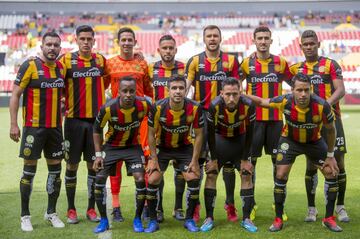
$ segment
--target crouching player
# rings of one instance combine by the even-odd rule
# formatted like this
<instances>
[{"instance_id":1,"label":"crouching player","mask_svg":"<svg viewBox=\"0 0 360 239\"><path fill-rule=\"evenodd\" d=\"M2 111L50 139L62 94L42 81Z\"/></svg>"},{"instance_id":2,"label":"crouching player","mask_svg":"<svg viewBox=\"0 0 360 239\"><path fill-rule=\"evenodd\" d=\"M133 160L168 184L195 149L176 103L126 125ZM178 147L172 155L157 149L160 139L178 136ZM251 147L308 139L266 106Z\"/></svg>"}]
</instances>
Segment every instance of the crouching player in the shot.
<instances>
[{"instance_id":1,"label":"crouching player","mask_svg":"<svg viewBox=\"0 0 360 239\"><path fill-rule=\"evenodd\" d=\"M200 171L198 162L202 144L203 136L202 130L204 122L201 106L197 103L185 97L186 87L186 82L184 76L174 75L169 79L168 83L169 97L160 100L155 103L149 115L149 132L148 139L151 159L149 160L147 171L149 175L147 194L147 201L149 209L150 219L148 227L144 231L150 233L160 229L156 217L157 193L162 177L162 175L166 169L170 160L174 160L182 171L184 178L187 183L187 191L188 197L186 215L184 226L188 231L193 232L200 231L193 219L193 215L199 196L199 181ZM193 128L195 132L195 136L194 147L191 142L191 131ZM157 152L157 146L159 151Z\"/></svg>"},{"instance_id":2,"label":"crouching player","mask_svg":"<svg viewBox=\"0 0 360 239\"><path fill-rule=\"evenodd\" d=\"M213 213L215 204L216 192L216 182L220 169L226 164L233 164L241 174L241 186L240 195L243 201L243 219L241 225L247 230L251 232L256 232L257 228L250 219L251 210L254 205L254 194L252 180L253 167L251 163L250 151L252 132L252 123L255 119L255 105L247 98L241 95L239 82L237 79L229 77L222 82L222 89L220 95L211 102L207 116L208 124L208 141L211 154L211 158L206 164L206 172L207 174L204 193L206 212L206 218L200 230L205 232L211 230L214 225L214 220Z\"/></svg>"},{"instance_id":3,"label":"crouching player","mask_svg":"<svg viewBox=\"0 0 360 239\"><path fill-rule=\"evenodd\" d=\"M311 82L308 76L301 74L296 74L292 80L292 93L285 95L269 99L263 99L253 96L248 96L258 105L262 107L278 108L285 116L286 122L279 142L277 158L276 164L277 170L274 188L274 195L276 214L275 220L269 229L272 232L280 231L283 226L282 216L286 194L286 185L292 165L298 155L305 154L313 163L319 167L325 178L324 190L326 201L326 210L325 217L322 221L323 226L332 231L339 232L343 230L335 222L333 214L335 202L338 191L337 175L339 170L334 155L334 148L336 133L334 122L334 115L329 104L323 99L314 94L310 93ZM322 126L326 128L328 132L325 139L320 134Z\"/></svg>"},{"instance_id":4,"label":"crouching player","mask_svg":"<svg viewBox=\"0 0 360 239\"><path fill-rule=\"evenodd\" d=\"M105 232L109 227L109 223L106 213L106 180L110 173L111 169L116 169L116 163L121 160L125 162L128 175L133 175L135 182L135 190L136 206L135 217L133 221L133 228L135 232L144 232L141 220L141 214L143 210L146 194L146 187L144 179L144 155L139 140L139 131L140 125L143 119L148 113L150 106L148 102L144 98L136 96L136 82L134 78L130 77L124 77L119 82L119 87L118 96L102 106L94 124L94 142L96 157L93 167L96 172L95 197L97 206L101 216L100 224L94 230L95 233ZM106 135L105 143L103 145L103 136L102 129L108 124L109 129Z\"/></svg>"}]
</instances>

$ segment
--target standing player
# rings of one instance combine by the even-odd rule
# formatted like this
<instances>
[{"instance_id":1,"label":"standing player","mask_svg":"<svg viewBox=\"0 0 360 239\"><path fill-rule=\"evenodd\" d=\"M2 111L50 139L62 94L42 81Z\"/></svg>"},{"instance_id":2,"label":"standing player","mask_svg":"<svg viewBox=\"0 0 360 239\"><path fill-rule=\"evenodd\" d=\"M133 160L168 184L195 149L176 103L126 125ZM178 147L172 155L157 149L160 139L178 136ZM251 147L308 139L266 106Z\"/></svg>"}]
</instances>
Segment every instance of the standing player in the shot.
<instances>
[{"instance_id":1,"label":"standing player","mask_svg":"<svg viewBox=\"0 0 360 239\"><path fill-rule=\"evenodd\" d=\"M239 71L239 64L236 56L225 53L220 50L220 44L222 39L221 35L221 31L218 26L210 25L203 29L203 39L206 46L205 51L190 58L186 66L187 84L187 92L192 84L194 87L195 101L199 102L202 105L205 112L207 111L213 99L220 94L221 82L227 77L240 78ZM223 174L226 191L226 201L225 208L227 212L228 220L233 221L237 220L236 208L234 206L234 199L235 179L234 166L230 163L226 163L223 168ZM205 120L204 135L204 143L199 163L201 167L206 160L207 154L206 146L207 138L206 122ZM197 220L199 217L198 212L195 216Z\"/></svg>"},{"instance_id":2,"label":"standing player","mask_svg":"<svg viewBox=\"0 0 360 239\"><path fill-rule=\"evenodd\" d=\"M282 57L270 54L270 47L272 43L271 32L269 28L265 26L260 26L255 29L253 35L253 42L256 47L256 53L249 57L244 59L241 65L242 72L247 84L246 91L248 95L254 95L263 98L270 98L282 95L282 81L287 81L292 77L286 60ZM273 175L275 179L276 171L275 165L277 144L281 133L282 125L283 125L281 112L277 109L265 109L257 106L256 111L256 120L254 126L254 135L252 145L252 161L254 168L253 182L255 188L255 169L258 157L261 157L263 146L266 154L271 155L273 166ZM255 215L256 205L252 213L252 221L255 217ZM284 220L288 220L286 214L284 214Z\"/></svg>"},{"instance_id":3,"label":"standing player","mask_svg":"<svg viewBox=\"0 0 360 239\"><path fill-rule=\"evenodd\" d=\"M208 142L211 155L211 159L207 162L206 167L207 177L205 187L205 196L206 218L200 230L205 232L211 230L214 226L214 220L213 213L215 204L216 192L216 183L218 172L226 162L231 162L241 174L241 186L240 195L243 201L243 219L241 225L247 230L251 232L256 232L257 228L250 219L251 210L254 204L254 198L252 180L252 168L250 151L252 132L252 125L255 118L255 105L247 98L241 95L239 81L235 78L230 77L223 80L221 94L212 101L209 109L207 118L208 122Z\"/></svg>"},{"instance_id":4,"label":"standing player","mask_svg":"<svg viewBox=\"0 0 360 239\"><path fill-rule=\"evenodd\" d=\"M139 135L140 125L144 118L148 113L150 105L143 97L136 97L136 80L131 77L123 77L119 83L118 91L118 96L102 106L94 124L94 142L96 154L96 159L93 166L95 171L97 171L96 177L95 192L96 201L101 217L100 223L94 230L95 233L105 232L109 227L109 223L106 213L106 181L110 172L118 161L125 161L128 175L132 175L134 177L136 189L135 188L136 208L135 217L133 221L133 228L135 232L144 232L141 220L141 215L144 206L146 193L146 187L144 177L144 155L139 140ZM104 145L103 143L103 129L107 124L109 128L106 137Z\"/></svg>"},{"instance_id":5,"label":"standing player","mask_svg":"<svg viewBox=\"0 0 360 239\"><path fill-rule=\"evenodd\" d=\"M151 155L148 165L147 171L149 175L149 182L147 192L147 200L149 207L150 220L146 232L152 233L160 228L156 219L156 210L157 198L156 196L159 186L161 180L170 160L175 160L182 172L184 177L187 182L187 205L186 216L184 226L188 231L193 232L200 231L193 219L193 215L199 196L199 159L203 137L203 116L201 106L197 103L185 97L186 89L186 81L184 76L174 75L169 79L168 84L169 97L155 103L149 115L149 133L148 138ZM191 130L194 130L195 134L194 147L191 142ZM156 142L159 142L158 147L159 151L157 154Z\"/></svg>"},{"instance_id":6,"label":"standing player","mask_svg":"<svg viewBox=\"0 0 360 239\"><path fill-rule=\"evenodd\" d=\"M110 59L106 62L105 75L110 78L111 86L111 92L114 99L118 94L118 87L120 79L126 76L130 76L134 78L136 82L136 95L141 97L145 96L153 97L153 91L148 73L148 67L146 61L135 58L134 57L133 49L136 44L135 34L133 30L124 26L118 32L117 37L120 48L120 54ZM113 208L113 217L114 221L123 221L123 219L120 208L119 197L121 181L121 172L122 160L117 165L116 176L110 176ZM146 157L149 153L148 149L143 146L146 145L147 137L147 123L145 119L140 130L141 143Z\"/></svg>"},{"instance_id":7,"label":"standing player","mask_svg":"<svg viewBox=\"0 0 360 239\"><path fill-rule=\"evenodd\" d=\"M177 52L176 43L175 39L170 35L165 35L160 38L159 42L158 53L160 54L161 60L156 62L149 65L149 75L151 79L153 85L154 91L154 100L157 101L162 99L168 97L168 92L167 83L169 78L176 74L179 75L184 75L184 63L175 60L175 56ZM173 217L179 220L184 220L184 216L182 208L182 203L183 195L185 188L185 181L181 170L177 166L176 162L173 160L174 169L175 195L175 204L173 213ZM164 216L162 203L164 183L164 180L161 180L159 187L159 198L157 210L158 212L158 221L161 222L164 220Z\"/></svg>"},{"instance_id":8,"label":"standing player","mask_svg":"<svg viewBox=\"0 0 360 239\"><path fill-rule=\"evenodd\" d=\"M334 124L334 115L330 105L323 99L314 94L310 93L311 84L308 76L301 74L293 76L292 83L292 93L285 95L267 99L254 96L249 96L256 104L262 107L272 108L276 108L285 115L285 124L279 142L278 151L276 159L276 174L274 188L274 196L276 215L275 219L269 230L272 232L280 231L283 226L282 216L286 195L286 185L288 180L292 165L298 155L305 154L311 162L319 167L325 178L325 183L324 190L326 201L326 210L325 217L322 221L323 225L332 231L339 232L343 230L336 224L333 214L338 188L337 174L339 170L334 156L334 147L336 134L336 130ZM328 133L324 139L320 133L322 126L326 128Z\"/></svg>"},{"instance_id":9,"label":"standing player","mask_svg":"<svg viewBox=\"0 0 360 239\"><path fill-rule=\"evenodd\" d=\"M346 176L344 159L344 155L346 152L345 136L341 119L341 114L339 104L339 100L345 95L345 90L342 73L341 69L337 62L329 58L320 56L318 54L318 48L320 47L320 43L315 32L311 30L307 30L302 33L300 46L305 56L305 61L296 64L290 67L290 70L295 74L299 72L308 75L310 78L313 92L328 102L333 108L336 117L335 124L337 134L334 154L339 168L338 183L339 181L339 192L337 198L336 212L338 215L338 219L343 222L349 222L350 220L345 209L344 202L346 187ZM318 180L317 179L317 168L307 159L307 168L305 178L305 182L308 201L308 214L305 219L305 221L310 222L316 221L317 211L315 204L315 194ZM325 127L321 132L322 136L326 137L327 131Z\"/></svg>"},{"instance_id":10,"label":"standing player","mask_svg":"<svg viewBox=\"0 0 360 239\"><path fill-rule=\"evenodd\" d=\"M88 206L86 216L90 221L98 222L98 218L94 209L95 203L94 191L96 174L92 167L95 156L93 137L93 125L96 116L100 108L105 102L105 90L108 86L103 77L105 64L105 58L101 55L96 53L92 53L92 48L95 42L94 33L93 29L87 25L81 25L76 30L76 41L80 50L72 53L66 53L61 59L67 68L67 72L65 80L65 102L66 108L64 132L65 140L65 158L66 162L65 183L68 205L67 222L71 224L75 224L79 222L75 206L75 196L77 180L77 172L79 164L82 155L87 164L88 174L87 182L88 190Z\"/></svg>"},{"instance_id":11,"label":"standing player","mask_svg":"<svg viewBox=\"0 0 360 239\"><path fill-rule=\"evenodd\" d=\"M63 157L63 139L61 121L61 98L64 85L64 79L66 71L65 67L60 61L56 60L61 50L61 40L58 34L51 32L45 34L42 39L41 50L40 56L26 61L21 65L15 81L10 103L10 114L11 120L10 137L13 141L18 142L21 134L17 121L17 115L19 107L19 100L23 93L23 135L21 140L20 153L19 157L24 159L23 173L20 182L21 206L21 229L24 231L33 231L29 207L29 202L32 189L33 179L35 175L37 166L37 160L41 158L41 152L44 151L48 169L48 175L46 187L48 195L48 206L44 217L51 222L52 226L56 228L63 228L65 225L59 218L56 212L56 206L61 186L61 161Z\"/></svg>"}]
</instances>

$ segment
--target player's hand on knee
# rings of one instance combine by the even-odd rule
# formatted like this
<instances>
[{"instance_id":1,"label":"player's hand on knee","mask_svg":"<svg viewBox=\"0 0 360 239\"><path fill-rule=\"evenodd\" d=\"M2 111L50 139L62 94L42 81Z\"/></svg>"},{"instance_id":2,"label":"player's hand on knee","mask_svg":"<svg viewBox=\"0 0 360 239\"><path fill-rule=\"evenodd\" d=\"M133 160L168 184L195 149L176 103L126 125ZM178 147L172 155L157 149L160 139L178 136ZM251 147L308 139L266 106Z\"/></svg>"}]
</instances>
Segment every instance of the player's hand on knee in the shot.
<instances>
[{"instance_id":1,"label":"player's hand on knee","mask_svg":"<svg viewBox=\"0 0 360 239\"><path fill-rule=\"evenodd\" d=\"M207 173L214 172L218 173L218 160L210 160L206 162L205 171Z\"/></svg>"},{"instance_id":2,"label":"player's hand on knee","mask_svg":"<svg viewBox=\"0 0 360 239\"><path fill-rule=\"evenodd\" d=\"M332 175L333 176L337 176L339 172L339 167L338 169L337 163L334 157L327 157L325 161L321 168L325 173L328 173Z\"/></svg>"},{"instance_id":3,"label":"player's hand on knee","mask_svg":"<svg viewBox=\"0 0 360 239\"><path fill-rule=\"evenodd\" d=\"M200 177L200 171L199 162L196 160L192 160L189 165L188 168L187 173L193 172L197 177Z\"/></svg>"},{"instance_id":4,"label":"player's hand on knee","mask_svg":"<svg viewBox=\"0 0 360 239\"><path fill-rule=\"evenodd\" d=\"M253 166L251 162L247 160L241 160L241 174L244 175L252 175L253 171Z\"/></svg>"},{"instance_id":5,"label":"player's hand on knee","mask_svg":"<svg viewBox=\"0 0 360 239\"><path fill-rule=\"evenodd\" d=\"M96 157L96 159L93 164L93 169L96 173L97 172L104 168L103 163L103 158L101 157Z\"/></svg>"},{"instance_id":6,"label":"player's hand on knee","mask_svg":"<svg viewBox=\"0 0 360 239\"><path fill-rule=\"evenodd\" d=\"M159 164L157 159L150 159L148 162L147 169L146 167L146 172L147 172L149 176L155 171L161 172L160 171L160 169Z\"/></svg>"}]
</instances>

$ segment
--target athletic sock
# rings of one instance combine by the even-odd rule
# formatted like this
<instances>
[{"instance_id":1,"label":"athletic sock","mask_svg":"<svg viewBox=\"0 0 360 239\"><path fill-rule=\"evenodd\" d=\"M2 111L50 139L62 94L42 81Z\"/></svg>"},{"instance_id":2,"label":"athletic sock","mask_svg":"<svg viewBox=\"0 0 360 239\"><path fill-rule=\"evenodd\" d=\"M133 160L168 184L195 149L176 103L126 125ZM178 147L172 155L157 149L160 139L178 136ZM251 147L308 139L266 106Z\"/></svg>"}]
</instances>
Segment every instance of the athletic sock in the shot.
<instances>
[{"instance_id":1,"label":"athletic sock","mask_svg":"<svg viewBox=\"0 0 360 239\"><path fill-rule=\"evenodd\" d=\"M326 209L326 213L325 218L330 217L328 216L333 216L336 198L337 198L338 189L338 184L337 179L325 179L324 191L325 197Z\"/></svg>"},{"instance_id":2,"label":"athletic sock","mask_svg":"<svg viewBox=\"0 0 360 239\"><path fill-rule=\"evenodd\" d=\"M207 219L209 217L213 219L214 217L213 215L215 203L217 191L216 189L209 188L205 188L204 191L204 195L206 211L206 215Z\"/></svg>"},{"instance_id":3,"label":"athletic sock","mask_svg":"<svg viewBox=\"0 0 360 239\"><path fill-rule=\"evenodd\" d=\"M48 170L47 187L46 187L48 195L48 204L47 213L49 214L54 213L56 212L56 208L57 200L59 196L61 187L61 180L60 176L61 172L61 163L54 165L48 165Z\"/></svg>"},{"instance_id":4,"label":"athletic sock","mask_svg":"<svg viewBox=\"0 0 360 239\"><path fill-rule=\"evenodd\" d=\"M95 192L94 190L95 200L97 205L101 218L107 218L106 207L106 198L107 194L106 187L106 183L107 177L105 177L101 175L97 175L96 177L95 186Z\"/></svg>"},{"instance_id":5,"label":"athletic sock","mask_svg":"<svg viewBox=\"0 0 360 239\"><path fill-rule=\"evenodd\" d=\"M235 182L235 169L233 165L234 164L225 164L223 168L223 178L225 186L226 192L226 201L225 199L226 204L234 204L234 200Z\"/></svg>"},{"instance_id":6,"label":"athletic sock","mask_svg":"<svg viewBox=\"0 0 360 239\"><path fill-rule=\"evenodd\" d=\"M318 183L318 178L317 169L313 169L315 170L306 170L305 178L306 194L307 192L308 207L315 207L315 200L316 190Z\"/></svg>"},{"instance_id":7,"label":"athletic sock","mask_svg":"<svg viewBox=\"0 0 360 239\"><path fill-rule=\"evenodd\" d=\"M179 171L175 170L174 173L175 191L175 209L182 209L183 200L183 196L185 189L185 180L183 176L181 171Z\"/></svg>"},{"instance_id":8,"label":"athletic sock","mask_svg":"<svg viewBox=\"0 0 360 239\"><path fill-rule=\"evenodd\" d=\"M90 169L88 169L87 185L88 189L88 210L92 208L94 208L95 204L95 196L94 194L95 186L96 172L94 170Z\"/></svg>"},{"instance_id":9,"label":"athletic sock","mask_svg":"<svg viewBox=\"0 0 360 239\"><path fill-rule=\"evenodd\" d=\"M287 180L284 180L275 178L274 189L274 197L275 205L276 217L281 218L282 218L283 210L286 197L286 186Z\"/></svg>"},{"instance_id":10,"label":"athletic sock","mask_svg":"<svg viewBox=\"0 0 360 239\"><path fill-rule=\"evenodd\" d=\"M77 181L77 171L73 171L66 169L65 174L65 185L66 193L68 204L68 210L73 209L75 210L75 203L74 205L76 189Z\"/></svg>"},{"instance_id":11,"label":"athletic sock","mask_svg":"<svg viewBox=\"0 0 360 239\"><path fill-rule=\"evenodd\" d=\"M159 189L159 185L148 184L148 186L146 192L146 197L147 203L149 210L149 216L151 220L155 220L157 217L156 207L157 205L157 196Z\"/></svg>"},{"instance_id":12,"label":"athletic sock","mask_svg":"<svg viewBox=\"0 0 360 239\"><path fill-rule=\"evenodd\" d=\"M345 169L340 169L338 176L338 183L339 187L337 201L337 205L344 205L344 201L346 188L346 178L347 178L346 174Z\"/></svg>"},{"instance_id":13,"label":"athletic sock","mask_svg":"<svg viewBox=\"0 0 360 239\"><path fill-rule=\"evenodd\" d=\"M187 182L187 199L186 220L187 219L191 219L193 218L193 214L198 201L199 201L199 179L195 179Z\"/></svg>"},{"instance_id":14,"label":"athletic sock","mask_svg":"<svg viewBox=\"0 0 360 239\"><path fill-rule=\"evenodd\" d=\"M156 211L162 211L163 213L163 193L164 185L164 181L163 178L158 186L157 197Z\"/></svg>"},{"instance_id":15,"label":"athletic sock","mask_svg":"<svg viewBox=\"0 0 360 239\"><path fill-rule=\"evenodd\" d=\"M137 218L141 218L141 216L144 206L146 198L146 186L145 181L141 181L139 182L135 182L136 189L135 192L136 205L135 212L135 217Z\"/></svg>"},{"instance_id":16,"label":"athletic sock","mask_svg":"<svg viewBox=\"0 0 360 239\"><path fill-rule=\"evenodd\" d=\"M30 215L29 205L30 197L32 190L33 183L33 179L36 173L37 166L35 165L24 165L23 168L23 174L20 181L20 185L21 203L21 216Z\"/></svg>"},{"instance_id":17,"label":"athletic sock","mask_svg":"<svg viewBox=\"0 0 360 239\"><path fill-rule=\"evenodd\" d=\"M247 219L245 218L250 218L250 214L252 209L254 205L254 192L253 188L249 188L251 189L241 189L240 192L240 196L242 200L243 204L242 208L243 216L243 220Z\"/></svg>"}]
</instances>

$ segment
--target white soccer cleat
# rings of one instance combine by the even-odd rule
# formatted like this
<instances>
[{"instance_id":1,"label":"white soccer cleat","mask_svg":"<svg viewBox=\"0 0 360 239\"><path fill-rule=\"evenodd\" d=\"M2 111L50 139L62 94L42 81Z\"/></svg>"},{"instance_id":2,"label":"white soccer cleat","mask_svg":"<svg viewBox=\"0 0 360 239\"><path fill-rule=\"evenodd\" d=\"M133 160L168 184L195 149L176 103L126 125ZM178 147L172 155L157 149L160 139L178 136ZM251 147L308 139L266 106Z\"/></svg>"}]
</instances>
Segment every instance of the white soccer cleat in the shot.
<instances>
[{"instance_id":1,"label":"white soccer cleat","mask_svg":"<svg viewBox=\"0 0 360 239\"><path fill-rule=\"evenodd\" d=\"M57 213L48 214L46 213L45 212L44 219L50 221L51 223L54 228L64 228L65 226L65 225L58 216Z\"/></svg>"},{"instance_id":2,"label":"white soccer cleat","mask_svg":"<svg viewBox=\"0 0 360 239\"><path fill-rule=\"evenodd\" d=\"M21 218L21 230L25 232L29 232L33 231L33 227L30 218L31 220L31 216L30 215L26 215L22 217Z\"/></svg>"},{"instance_id":3,"label":"white soccer cleat","mask_svg":"<svg viewBox=\"0 0 360 239\"><path fill-rule=\"evenodd\" d=\"M341 222L350 222L350 219L348 215L344 206L345 205L337 205L336 208L336 212L338 216L338 220Z\"/></svg>"},{"instance_id":4,"label":"white soccer cleat","mask_svg":"<svg viewBox=\"0 0 360 239\"><path fill-rule=\"evenodd\" d=\"M306 222L315 222L317 218L318 211L317 211L316 207L309 207L308 209L308 213L304 220Z\"/></svg>"}]
</instances>

